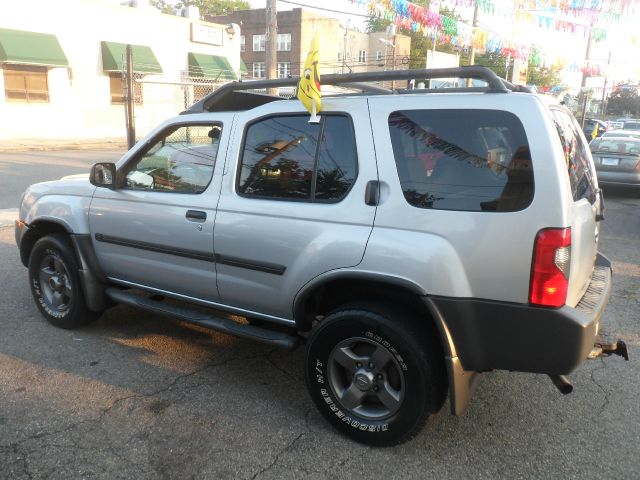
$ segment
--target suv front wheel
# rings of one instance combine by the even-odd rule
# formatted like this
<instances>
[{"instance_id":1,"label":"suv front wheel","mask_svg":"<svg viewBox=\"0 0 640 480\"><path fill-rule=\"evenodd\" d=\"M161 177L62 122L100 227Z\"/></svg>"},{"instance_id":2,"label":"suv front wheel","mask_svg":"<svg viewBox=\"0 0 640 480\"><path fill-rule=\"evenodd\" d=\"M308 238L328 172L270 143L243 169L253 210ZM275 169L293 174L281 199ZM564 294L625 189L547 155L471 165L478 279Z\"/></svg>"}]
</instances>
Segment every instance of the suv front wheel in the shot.
<instances>
[{"instance_id":1,"label":"suv front wheel","mask_svg":"<svg viewBox=\"0 0 640 480\"><path fill-rule=\"evenodd\" d=\"M306 381L311 397L322 414L334 427L357 441L371 445L384 446L399 444L412 438L422 429L429 415L439 410L446 394L446 380L441 350L426 326L419 324L415 316L401 310L373 303L346 307L332 312L318 326L309 339L306 350Z\"/></svg>"},{"instance_id":2,"label":"suv front wheel","mask_svg":"<svg viewBox=\"0 0 640 480\"><path fill-rule=\"evenodd\" d=\"M36 242L29 257L28 267L30 288L39 310L50 323L58 327L68 329L78 327L89 323L95 320L100 316L100 312L90 311L87 307L78 276L78 265L68 241L64 236L56 234L43 237Z\"/></svg>"}]
</instances>

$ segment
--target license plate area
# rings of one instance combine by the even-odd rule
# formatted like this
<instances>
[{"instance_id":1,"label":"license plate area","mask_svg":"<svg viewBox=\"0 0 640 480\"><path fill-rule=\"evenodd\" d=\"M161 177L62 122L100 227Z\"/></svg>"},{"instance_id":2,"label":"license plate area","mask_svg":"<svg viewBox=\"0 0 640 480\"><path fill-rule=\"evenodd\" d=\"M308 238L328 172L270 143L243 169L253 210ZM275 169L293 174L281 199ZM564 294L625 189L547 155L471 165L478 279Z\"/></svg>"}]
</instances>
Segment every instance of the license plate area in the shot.
<instances>
[{"instance_id":1,"label":"license plate area","mask_svg":"<svg viewBox=\"0 0 640 480\"><path fill-rule=\"evenodd\" d=\"M618 158L614 158L604 157L601 160L601 164L604 166L618 166L619 162L619 160Z\"/></svg>"}]
</instances>

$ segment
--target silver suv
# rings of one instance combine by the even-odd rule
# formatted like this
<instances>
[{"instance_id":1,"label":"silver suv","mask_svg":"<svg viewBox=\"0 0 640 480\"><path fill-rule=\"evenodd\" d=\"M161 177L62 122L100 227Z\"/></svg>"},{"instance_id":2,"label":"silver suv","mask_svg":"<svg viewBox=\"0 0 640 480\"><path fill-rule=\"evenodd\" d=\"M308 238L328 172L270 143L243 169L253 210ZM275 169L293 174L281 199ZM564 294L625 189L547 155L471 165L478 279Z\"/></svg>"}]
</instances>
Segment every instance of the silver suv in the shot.
<instances>
[{"instance_id":1,"label":"silver suv","mask_svg":"<svg viewBox=\"0 0 640 480\"><path fill-rule=\"evenodd\" d=\"M353 90L324 97L320 122L312 123L300 102L265 94L263 89L294 85L298 79L229 83L178 116L165 122L115 163L96 163L89 174L33 185L24 194L16 227L16 239L36 304L48 322L65 329L92 322L114 302L128 304L241 337L291 349L304 342L306 379L310 396L329 423L355 440L374 445L394 445L417 435L429 416L442 408L448 392L452 414L461 414L469 401L478 373L495 369L548 374L564 393L572 388L565 376L579 366L591 351L611 289L611 264L596 251L603 205L591 156L579 126L567 109L504 82L486 68L465 68L323 76L323 82ZM401 89L392 92L370 81L457 77L483 79L487 86L446 90Z\"/></svg>"}]
</instances>

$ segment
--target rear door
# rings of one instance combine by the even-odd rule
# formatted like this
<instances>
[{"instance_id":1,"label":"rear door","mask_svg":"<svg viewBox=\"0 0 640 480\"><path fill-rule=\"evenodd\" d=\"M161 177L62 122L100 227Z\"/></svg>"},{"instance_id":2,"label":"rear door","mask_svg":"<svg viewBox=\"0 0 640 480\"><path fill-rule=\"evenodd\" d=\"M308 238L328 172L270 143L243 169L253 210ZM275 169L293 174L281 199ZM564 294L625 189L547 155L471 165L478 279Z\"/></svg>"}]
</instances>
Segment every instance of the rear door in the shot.
<instances>
[{"instance_id":1,"label":"rear door","mask_svg":"<svg viewBox=\"0 0 640 480\"><path fill-rule=\"evenodd\" d=\"M254 311L280 318L291 319L294 297L306 283L328 271L357 265L361 262L373 224L376 207L364 204L367 182L377 180L376 156L372 143L366 98L339 99L323 99L323 109L320 124L309 123L309 113L297 102L280 102L266 106L261 110L255 109L239 116L226 166L215 226L215 248L218 287L222 303L246 311Z\"/></svg>"},{"instance_id":2,"label":"rear door","mask_svg":"<svg viewBox=\"0 0 640 480\"><path fill-rule=\"evenodd\" d=\"M573 116L563 109L552 108L552 117L563 147L573 202L571 206L570 216L572 241L571 246L572 252L567 305L574 306L579 301L588 286L594 266L597 250L599 224L596 220L597 213L601 207L595 170L589 149L583 137L580 133L578 124Z\"/></svg>"}]
</instances>

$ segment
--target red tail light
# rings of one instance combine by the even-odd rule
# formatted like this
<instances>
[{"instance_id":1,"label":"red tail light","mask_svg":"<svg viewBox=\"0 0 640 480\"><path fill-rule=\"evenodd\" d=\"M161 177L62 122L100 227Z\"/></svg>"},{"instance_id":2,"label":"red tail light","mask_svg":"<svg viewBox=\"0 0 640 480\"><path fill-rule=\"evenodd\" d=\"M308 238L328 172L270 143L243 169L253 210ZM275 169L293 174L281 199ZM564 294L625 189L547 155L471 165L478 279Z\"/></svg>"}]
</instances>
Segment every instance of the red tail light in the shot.
<instances>
[{"instance_id":1,"label":"red tail light","mask_svg":"<svg viewBox=\"0 0 640 480\"><path fill-rule=\"evenodd\" d=\"M571 251L571 228L551 228L539 231L536 237L534 248L529 297L529 302L536 305L554 307L559 307L565 304L568 288Z\"/></svg>"}]
</instances>

